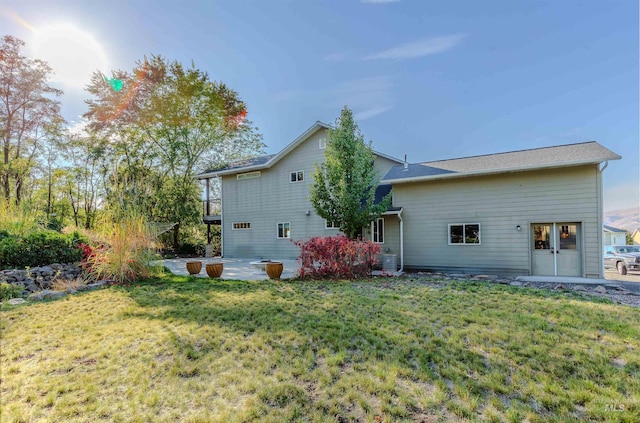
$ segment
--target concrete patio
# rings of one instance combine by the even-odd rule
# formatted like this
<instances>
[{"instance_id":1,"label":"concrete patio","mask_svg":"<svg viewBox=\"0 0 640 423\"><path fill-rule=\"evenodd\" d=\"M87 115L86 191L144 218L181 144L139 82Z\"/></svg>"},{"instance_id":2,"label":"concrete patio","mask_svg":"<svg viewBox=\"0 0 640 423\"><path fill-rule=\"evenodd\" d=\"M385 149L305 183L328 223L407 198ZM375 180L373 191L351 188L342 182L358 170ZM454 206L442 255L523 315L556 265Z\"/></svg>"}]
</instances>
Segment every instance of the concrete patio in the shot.
<instances>
[{"instance_id":1,"label":"concrete patio","mask_svg":"<svg viewBox=\"0 0 640 423\"><path fill-rule=\"evenodd\" d=\"M208 278L205 268L206 264L210 263L221 262L224 264L224 269L220 279L229 280L269 280L269 276L264 272L254 266L250 263L261 259L237 258L181 258L160 260L155 262L168 268L173 274L189 276L189 274L186 268L186 261L202 261L202 269L200 273L194 276L199 277ZM277 260L282 262L284 268L280 279L288 279L292 278L297 274L298 268L296 260Z\"/></svg>"}]
</instances>

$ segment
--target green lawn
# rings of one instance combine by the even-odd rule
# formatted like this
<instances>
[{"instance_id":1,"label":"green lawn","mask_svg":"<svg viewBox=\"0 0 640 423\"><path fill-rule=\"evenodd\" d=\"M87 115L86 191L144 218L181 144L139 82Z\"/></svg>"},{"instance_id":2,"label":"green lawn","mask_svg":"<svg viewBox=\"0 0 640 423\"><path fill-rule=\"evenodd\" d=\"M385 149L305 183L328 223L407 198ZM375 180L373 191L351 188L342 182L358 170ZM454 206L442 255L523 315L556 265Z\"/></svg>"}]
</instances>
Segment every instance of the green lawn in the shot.
<instances>
[{"instance_id":1,"label":"green lawn","mask_svg":"<svg viewBox=\"0 0 640 423\"><path fill-rule=\"evenodd\" d=\"M2 333L0 396L3 422L106 421L174 422L309 421L317 422L482 421L640 421L640 309L586 300L566 294L479 283L441 283L406 279L351 283L214 281L168 275L127 288L113 287L46 303L6 308L0 313Z\"/></svg>"}]
</instances>

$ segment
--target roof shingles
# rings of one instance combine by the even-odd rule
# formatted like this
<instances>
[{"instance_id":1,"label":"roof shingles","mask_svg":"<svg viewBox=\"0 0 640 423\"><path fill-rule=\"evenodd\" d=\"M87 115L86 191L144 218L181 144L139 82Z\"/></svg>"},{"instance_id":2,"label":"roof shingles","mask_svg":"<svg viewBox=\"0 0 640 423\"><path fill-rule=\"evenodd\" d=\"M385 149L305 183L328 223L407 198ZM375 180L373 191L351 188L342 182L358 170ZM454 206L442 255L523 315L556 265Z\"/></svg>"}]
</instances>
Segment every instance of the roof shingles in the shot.
<instances>
[{"instance_id":1,"label":"roof shingles","mask_svg":"<svg viewBox=\"0 0 640 423\"><path fill-rule=\"evenodd\" d=\"M594 141L589 142L494 154L413 164L393 167L382 180L382 182L399 182L418 179L432 179L448 177L468 176L476 174L486 174L516 171L599 163L608 160L616 160L622 158Z\"/></svg>"}]
</instances>

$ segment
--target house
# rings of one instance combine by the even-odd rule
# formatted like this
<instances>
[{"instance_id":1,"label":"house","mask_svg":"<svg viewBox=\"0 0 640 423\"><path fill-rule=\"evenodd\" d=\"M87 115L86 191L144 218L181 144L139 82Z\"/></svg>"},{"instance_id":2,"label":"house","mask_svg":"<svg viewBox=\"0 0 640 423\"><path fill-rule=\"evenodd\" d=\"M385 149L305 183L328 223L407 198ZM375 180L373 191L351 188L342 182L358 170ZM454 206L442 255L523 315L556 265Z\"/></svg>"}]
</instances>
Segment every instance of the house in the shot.
<instances>
[{"instance_id":1,"label":"house","mask_svg":"<svg viewBox=\"0 0 640 423\"><path fill-rule=\"evenodd\" d=\"M363 231L363 235L381 244L385 262L401 270L423 270L514 275L546 275L603 277L603 199L602 173L609 162L622 158L594 141L575 144L413 164L409 164L377 152L375 166L381 178L379 192L391 189L393 201L388 211ZM221 224L223 256L227 257L296 258L298 250L290 241L318 235L335 235L338 231L315 213L308 199L315 163L323 161L328 125L317 122L278 154L257 158L199 175L209 186L214 178L221 183L221 210L204 216L205 224Z\"/></svg>"},{"instance_id":2,"label":"house","mask_svg":"<svg viewBox=\"0 0 640 423\"><path fill-rule=\"evenodd\" d=\"M627 234L626 230L612 227L607 225L603 225L603 243L606 247L606 245L626 245L626 234Z\"/></svg>"},{"instance_id":3,"label":"house","mask_svg":"<svg viewBox=\"0 0 640 423\"><path fill-rule=\"evenodd\" d=\"M203 220L206 225L221 225L222 256L227 257L241 257L275 259L296 259L300 250L291 241L305 239L318 235L337 235L338 230L316 214L309 199L309 188L314 182L315 163L324 161L324 153L329 125L317 122L277 154L264 156L231 164L223 168L201 174L198 178L205 181L206 196ZM400 165L402 161L375 151L374 165L380 178L395 165ZM220 187L220 199L211 199L212 185L217 182Z\"/></svg>"},{"instance_id":4,"label":"house","mask_svg":"<svg viewBox=\"0 0 640 423\"><path fill-rule=\"evenodd\" d=\"M632 234L631 237L634 245L640 245L640 229L636 228Z\"/></svg>"}]
</instances>

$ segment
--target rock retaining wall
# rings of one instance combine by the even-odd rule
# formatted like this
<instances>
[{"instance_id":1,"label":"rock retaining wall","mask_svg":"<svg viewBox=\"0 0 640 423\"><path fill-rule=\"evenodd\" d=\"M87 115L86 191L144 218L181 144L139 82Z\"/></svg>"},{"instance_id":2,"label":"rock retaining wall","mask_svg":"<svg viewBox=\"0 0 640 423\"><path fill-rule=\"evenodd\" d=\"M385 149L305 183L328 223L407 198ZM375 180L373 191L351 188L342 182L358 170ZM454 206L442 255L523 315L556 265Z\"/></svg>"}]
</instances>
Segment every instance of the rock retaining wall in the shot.
<instances>
[{"instance_id":1,"label":"rock retaining wall","mask_svg":"<svg viewBox=\"0 0 640 423\"><path fill-rule=\"evenodd\" d=\"M42 291L49 290L53 287L53 283L57 280L73 280L78 278L82 273L82 268L76 264L60 264L56 263L47 266L24 269L13 269L0 271L0 282L5 282L23 287L23 296Z\"/></svg>"}]
</instances>

